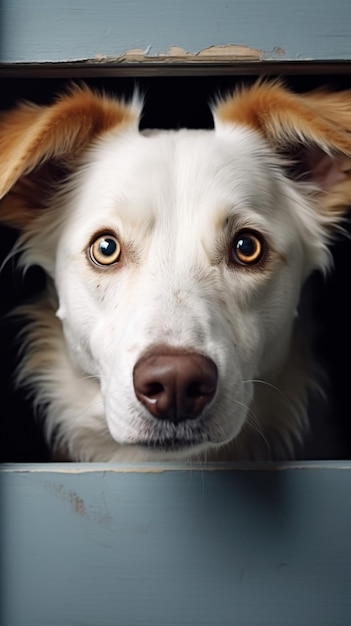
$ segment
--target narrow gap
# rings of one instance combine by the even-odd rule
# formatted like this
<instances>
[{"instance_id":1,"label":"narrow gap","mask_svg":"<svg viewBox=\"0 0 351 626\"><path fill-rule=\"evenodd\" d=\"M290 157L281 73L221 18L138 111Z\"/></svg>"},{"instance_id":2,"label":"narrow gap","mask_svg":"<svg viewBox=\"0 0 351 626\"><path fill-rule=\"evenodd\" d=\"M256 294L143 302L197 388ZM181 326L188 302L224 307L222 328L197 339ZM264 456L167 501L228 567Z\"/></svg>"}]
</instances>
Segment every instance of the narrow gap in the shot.
<instances>
[{"instance_id":1,"label":"narrow gap","mask_svg":"<svg viewBox=\"0 0 351 626\"><path fill-rule=\"evenodd\" d=\"M176 127L209 128L212 122L208 104L215 95L227 92L242 83L251 83L263 74L270 76L281 76L289 87L300 92L326 85L338 89L351 88L351 76L348 63L305 63L285 64L275 63L255 64L251 63L232 66L170 67L159 66L118 68L108 65L93 67L86 64L31 66L0 66L0 109L8 109L23 99L42 104L51 102L56 93L62 92L72 82L84 82L94 88L129 96L137 86L145 95L144 127L172 128ZM316 276L311 283L316 329L316 349L330 379L330 405L339 435L339 450L333 450L329 458L351 459L351 425L348 415L349 393L349 377L348 356L351 351L351 303L348 297L350 241L344 236L333 245L334 271L326 280ZM9 322L4 317L11 309L42 290L46 280L40 270L33 268L24 278L15 272L13 262L8 262L0 274L0 297L1 392L0 462L37 462L49 460L49 455L39 428L35 423L30 402L23 391L15 390L13 380L16 358L16 341L20 328L18 322ZM15 231L0 227L0 266L9 253L17 236Z\"/></svg>"}]
</instances>

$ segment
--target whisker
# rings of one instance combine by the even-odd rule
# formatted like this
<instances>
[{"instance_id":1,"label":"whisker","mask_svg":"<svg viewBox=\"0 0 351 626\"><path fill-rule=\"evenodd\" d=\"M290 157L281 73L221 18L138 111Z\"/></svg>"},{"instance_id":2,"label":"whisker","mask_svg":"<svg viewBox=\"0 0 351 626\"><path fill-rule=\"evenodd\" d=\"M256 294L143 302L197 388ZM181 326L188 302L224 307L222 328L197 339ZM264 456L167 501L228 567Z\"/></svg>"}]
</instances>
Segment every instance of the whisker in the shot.
<instances>
[{"instance_id":1,"label":"whisker","mask_svg":"<svg viewBox=\"0 0 351 626\"><path fill-rule=\"evenodd\" d=\"M250 384L248 383L257 384L261 384L270 388L277 392L280 395L289 402L291 402L290 401L287 395L280 389L275 385L269 382L262 379L248 379L243 381L243 384Z\"/></svg>"},{"instance_id":2,"label":"whisker","mask_svg":"<svg viewBox=\"0 0 351 626\"><path fill-rule=\"evenodd\" d=\"M261 425L258 419L250 407L250 406L237 400L234 400L235 403L241 406L246 409L247 413L247 425L255 432L259 434L262 439L266 447L269 458L271 455L271 447L269 442L265 435ZM240 443L235 438L234 442L238 445Z\"/></svg>"}]
</instances>

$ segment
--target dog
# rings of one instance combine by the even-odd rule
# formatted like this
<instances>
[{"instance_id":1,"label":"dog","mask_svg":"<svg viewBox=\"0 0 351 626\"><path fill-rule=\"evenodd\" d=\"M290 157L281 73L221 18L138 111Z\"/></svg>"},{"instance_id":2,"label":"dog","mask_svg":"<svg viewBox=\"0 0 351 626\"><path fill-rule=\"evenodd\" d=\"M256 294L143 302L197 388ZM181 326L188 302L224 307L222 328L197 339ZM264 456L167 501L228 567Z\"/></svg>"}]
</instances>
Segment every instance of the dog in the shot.
<instances>
[{"instance_id":1,"label":"dog","mask_svg":"<svg viewBox=\"0 0 351 626\"><path fill-rule=\"evenodd\" d=\"M326 273L331 265L329 243L341 225L351 200L351 92L316 91L298 95L288 90L281 82L260 81L219 98L212 104L213 130L139 130L144 100L137 92L129 101L97 93L84 86L73 87L47 107L25 103L3 114L0 124L0 220L21 232L15 251L23 271L36 264L47 273L47 290L36 302L23 305L17 313L27 319L16 383L29 389L35 410L42 415L46 436L56 458L84 462L205 461L291 458L308 433L308 398L314 380L307 342L300 336L298 310L302 287L315 270Z\"/></svg>"}]
</instances>

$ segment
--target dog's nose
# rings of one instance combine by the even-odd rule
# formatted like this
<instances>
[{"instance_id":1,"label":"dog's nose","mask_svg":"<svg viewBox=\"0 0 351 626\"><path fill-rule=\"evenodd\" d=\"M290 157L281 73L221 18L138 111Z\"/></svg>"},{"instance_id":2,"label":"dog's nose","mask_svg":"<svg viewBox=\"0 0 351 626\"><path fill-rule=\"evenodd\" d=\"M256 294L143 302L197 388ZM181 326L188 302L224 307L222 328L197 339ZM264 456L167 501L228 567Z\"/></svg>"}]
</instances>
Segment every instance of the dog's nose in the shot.
<instances>
[{"instance_id":1,"label":"dog's nose","mask_svg":"<svg viewBox=\"0 0 351 626\"><path fill-rule=\"evenodd\" d=\"M138 361L133 371L133 380L136 397L148 410L156 418L177 422L198 417L206 406L213 398L216 392L218 375L215 363L210 359L197 353L185 353L175 349L165 348L150 353Z\"/></svg>"}]
</instances>

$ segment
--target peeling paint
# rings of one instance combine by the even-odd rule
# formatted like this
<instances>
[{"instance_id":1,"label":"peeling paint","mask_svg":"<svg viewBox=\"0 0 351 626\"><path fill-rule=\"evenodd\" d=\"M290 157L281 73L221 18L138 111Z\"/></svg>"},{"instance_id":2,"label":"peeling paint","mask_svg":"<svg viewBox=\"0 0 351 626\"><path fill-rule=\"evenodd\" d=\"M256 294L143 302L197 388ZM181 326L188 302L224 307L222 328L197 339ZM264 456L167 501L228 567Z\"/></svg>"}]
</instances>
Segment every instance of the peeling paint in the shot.
<instances>
[{"instance_id":1,"label":"peeling paint","mask_svg":"<svg viewBox=\"0 0 351 626\"><path fill-rule=\"evenodd\" d=\"M150 44L145 50L140 48L132 48L121 55L116 57L111 57L100 54L96 55L91 61L99 63L137 63L141 62L162 63L171 62L202 63L207 62L258 61L263 59L264 55L264 51L238 44L230 44L228 45L213 45L196 52L187 51L183 48L175 45L169 48L166 52L155 55L150 54L152 47ZM283 50L279 48L279 57L285 54Z\"/></svg>"},{"instance_id":2,"label":"peeling paint","mask_svg":"<svg viewBox=\"0 0 351 626\"><path fill-rule=\"evenodd\" d=\"M232 60L230 59L241 60L260 60L263 55L263 51L252 48L242 45L222 45L220 46L211 46L200 51L197 56L199 58L214 59L218 58Z\"/></svg>"}]
</instances>

